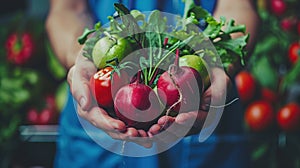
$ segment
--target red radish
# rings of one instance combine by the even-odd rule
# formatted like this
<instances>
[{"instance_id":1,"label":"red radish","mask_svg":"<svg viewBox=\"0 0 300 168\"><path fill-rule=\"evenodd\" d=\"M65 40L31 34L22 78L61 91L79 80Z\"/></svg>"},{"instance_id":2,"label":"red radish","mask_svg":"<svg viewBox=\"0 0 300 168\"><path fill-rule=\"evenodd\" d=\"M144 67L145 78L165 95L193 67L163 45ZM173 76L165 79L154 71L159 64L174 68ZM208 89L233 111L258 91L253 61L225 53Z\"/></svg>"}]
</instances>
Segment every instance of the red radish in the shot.
<instances>
[{"instance_id":1,"label":"red radish","mask_svg":"<svg viewBox=\"0 0 300 168\"><path fill-rule=\"evenodd\" d=\"M163 103L176 112L185 112L199 109L200 97L203 90L203 85L201 77L197 70L190 67L184 66L179 67L178 63L179 55L179 50L176 51L176 57L174 65L171 65L168 71L165 72L159 77L157 85L158 94L161 99Z\"/></svg>"},{"instance_id":2,"label":"red radish","mask_svg":"<svg viewBox=\"0 0 300 168\"><path fill-rule=\"evenodd\" d=\"M139 77L141 73L140 70L138 74L138 79L133 83L126 85L119 89L114 99L114 104L116 115L119 119L123 121L130 127L134 127L138 129L142 129L147 130L154 123L156 119L160 114L161 110L158 97L152 89L148 86L139 82Z\"/></svg>"}]
</instances>

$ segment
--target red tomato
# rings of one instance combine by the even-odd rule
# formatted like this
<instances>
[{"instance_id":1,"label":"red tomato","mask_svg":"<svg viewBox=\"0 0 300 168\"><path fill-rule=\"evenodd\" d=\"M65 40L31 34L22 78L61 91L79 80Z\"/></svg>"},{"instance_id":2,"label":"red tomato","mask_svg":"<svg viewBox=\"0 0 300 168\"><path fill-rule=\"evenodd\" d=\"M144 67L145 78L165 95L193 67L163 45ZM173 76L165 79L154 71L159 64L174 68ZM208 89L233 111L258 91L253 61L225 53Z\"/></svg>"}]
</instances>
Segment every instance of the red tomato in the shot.
<instances>
[{"instance_id":1,"label":"red tomato","mask_svg":"<svg viewBox=\"0 0 300 168\"><path fill-rule=\"evenodd\" d=\"M262 88L261 91L261 99L265 100L271 103L276 103L278 99L278 97L277 93L276 93L272 90L268 88Z\"/></svg>"},{"instance_id":2,"label":"red tomato","mask_svg":"<svg viewBox=\"0 0 300 168\"><path fill-rule=\"evenodd\" d=\"M253 98L255 94L256 87L256 83L254 78L250 73L246 71L242 71L235 77L235 81L238 91L240 99L241 97L242 102L247 102Z\"/></svg>"},{"instance_id":3,"label":"red tomato","mask_svg":"<svg viewBox=\"0 0 300 168\"><path fill-rule=\"evenodd\" d=\"M113 107L113 96L122 86L126 84L128 78L125 72L122 71L120 77L117 73L112 72L114 70L112 67L106 67L100 70L91 77L90 82L91 89L95 98L96 98L97 103L102 107L106 107L107 108ZM113 77L110 76L113 73Z\"/></svg>"},{"instance_id":4,"label":"red tomato","mask_svg":"<svg viewBox=\"0 0 300 168\"><path fill-rule=\"evenodd\" d=\"M56 104L55 96L52 94L48 94L50 95L46 95L45 101L46 105L45 104L46 107L44 108L47 108L51 110L52 111L53 111L57 112L58 110Z\"/></svg>"},{"instance_id":5,"label":"red tomato","mask_svg":"<svg viewBox=\"0 0 300 168\"><path fill-rule=\"evenodd\" d=\"M29 60L33 53L33 48L34 46L32 36L28 33L24 33L20 35L13 33L8 38L5 45L7 53L7 60L13 63L18 65L22 65L23 64Z\"/></svg>"},{"instance_id":6,"label":"red tomato","mask_svg":"<svg viewBox=\"0 0 300 168\"><path fill-rule=\"evenodd\" d=\"M279 16L283 15L286 11L287 7L285 2L282 0L271 0L270 4L270 8L271 12L277 16Z\"/></svg>"},{"instance_id":7,"label":"red tomato","mask_svg":"<svg viewBox=\"0 0 300 168\"><path fill-rule=\"evenodd\" d=\"M288 32L293 31L294 31L297 24L297 19L294 17L285 17L287 18L283 18L280 23L280 25L282 29L283 30Z\"/></svg>"},{"instance_id":8,"label":"red tomato","mask_svg":"<svg viewBox=\"0 0 300 168\"><path fill-rule=\"evenodd\" d=\"M294 65L297 61L300 56L300 43L298 42L293 42L289 47L288 53L289 59L290 62Z\"/></svg>"},{"instance_id":9,"label":"red tomato","mask_svg":"<svg viewBox=\"0 0 300 168\"><path fill-rule=\"evenodd\" d=\"M267 130L271 126L272 126L274 118L274 111L272 105L268 102L263 100L259 100L252 103L247 107L245 114L245 119L246 123L252 131L259 132Z\"/></svg>"},{"instance_id":10,"label":"red tomato","mask_svg":"<svg viewBox=\"0 0 300 168\"><path fill-rule=\"evenodd\" d=\"M51 94L47 94L44 99L41 99L41 102L35 102L40 105L37 106L39 107L32 107L28 110L26 115L28 124L38 124L42 125L51 124L57 123L58 117L58 111L57 107L55 103L55 97Z\"/></svg>"},{"instance_id":11,"label":"red tomato","mask_svg":"<svg viewBox=\"0 0 300 168\"><path fill-rule=\"evenodd\" d=\"M277 114L277 122L280 128L284 131L288 132L292 132L300 130L300 107L298 104L294 103L290 103L281 108Z\"/></svg>"},{"instance_id":12,"label":"red tomato","mask_svg":"<svg viewBox=\"0 0 300 168\"><path fill-rule=\"evenodd\" d=\"M49 124L53 124L56 117L56 112L51 110L51 109L46 108L44 109L40 112L39 117L38 124L44 125Z\"/></svg>"},{"instance_id":13,"label":"red tomato","mask_svg":"<svg viewBox=\"0 0 300 168\"><path fill-rule=\"evenodd\" d=\"M30 109L29 109L28 113L27 111L27 117L26 115L28 123L31 124L38 124L39 120L38 122L39 118L39 114L38 111L34 108Z\"/></svg>"},{"instance_id":14,"label":"red tomato","mask_svg":"<svg viewBox=\"0 0 300 168\"><path fill-rule=\"evenodd\" d=\"M41 125L52 124L56 122L57 116L57 112L52 110L53 109L46 108L41 111L39 111L35 108L31 108L27 113L27 122L30 124L38 125L37 124Z\"/></svg>"}]
</instances>

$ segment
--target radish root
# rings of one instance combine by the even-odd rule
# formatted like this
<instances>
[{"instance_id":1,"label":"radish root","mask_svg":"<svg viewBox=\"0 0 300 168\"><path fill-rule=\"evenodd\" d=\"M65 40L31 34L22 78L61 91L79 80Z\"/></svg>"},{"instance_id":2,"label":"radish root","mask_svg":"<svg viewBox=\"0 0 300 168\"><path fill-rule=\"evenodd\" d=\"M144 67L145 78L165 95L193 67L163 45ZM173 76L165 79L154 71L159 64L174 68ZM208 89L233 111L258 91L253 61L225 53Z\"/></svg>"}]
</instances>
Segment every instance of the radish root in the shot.
<instances>
[{"instance_id":1,"label":"radish root","mask_svg":"<svg viewBox=\"0 0 300 168\"><path fill-rule=\"evenodd\" d=\"M215 105L217 106L213 105L209 105L210 107L215 108L222 108L230 105L237 101L239 98L234 98L234 99L224 105Z\"/></svg>"},{"instance_id":2,"label":"radish root","mask_svg":"<svg viewBox=\"0 0 300 168\"><path fill-rule=\"evenodd\" d=\"M179 96L178 100L167 109L166 112L165 116L169 116L170 111L177 105L182 101L183 95L182 97L182 92L178 85L175 81L173 77L173 75L170 71L171 71L170 69L174 66L170 66L169 70L169 73L168 73L172 81L172 82L177 90L178 90ZM165 121L161 128L162 129L164 128L167 123L167 121Z\"/></svg>"}]
</instances>

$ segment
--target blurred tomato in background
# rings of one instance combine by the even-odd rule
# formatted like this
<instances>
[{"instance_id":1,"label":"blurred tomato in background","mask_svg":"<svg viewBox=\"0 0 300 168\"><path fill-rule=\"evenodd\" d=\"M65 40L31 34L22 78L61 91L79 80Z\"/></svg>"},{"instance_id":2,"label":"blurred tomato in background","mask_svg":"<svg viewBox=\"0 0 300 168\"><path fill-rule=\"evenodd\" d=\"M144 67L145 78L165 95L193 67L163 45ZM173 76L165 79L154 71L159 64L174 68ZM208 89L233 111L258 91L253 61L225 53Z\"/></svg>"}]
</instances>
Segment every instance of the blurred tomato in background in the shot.
<instances>
[{"instance_id":1,"label":"blurred tomato in background","mask_svg":"<svg viewBox=\"0 0 300 168\"><path fill-rule=\"evenodd\" d=\"M300 87L300 36L299 31L300 15L299 11L300 7L300 1L296 0L257 0L257 7L261 20L256 46L245 68L246 70L239 73L235 78L236 85L245 110L245 128L254 139L260 139L256 144L252 146L252 159L254 167L290 167L294 168L299 167L300 159L300 127L299 123Z\"/></svg>"}]
</instances>

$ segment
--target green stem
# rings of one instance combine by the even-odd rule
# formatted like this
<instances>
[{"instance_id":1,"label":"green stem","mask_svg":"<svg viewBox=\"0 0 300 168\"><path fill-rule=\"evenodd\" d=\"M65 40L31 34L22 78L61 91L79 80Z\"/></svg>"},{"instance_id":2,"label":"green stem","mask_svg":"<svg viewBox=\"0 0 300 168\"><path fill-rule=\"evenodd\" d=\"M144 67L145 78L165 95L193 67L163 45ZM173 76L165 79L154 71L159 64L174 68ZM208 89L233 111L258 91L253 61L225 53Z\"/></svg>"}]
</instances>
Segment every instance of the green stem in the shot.
<instances>
[{"instance_id":1,"label":"green stem","mask_svg":"<svg viewBox=\"0 0 300 168\"><path fill-rule=\"evenodd\" d=\"M159 61L156 65L153 71L150 76L150 80L152 78L155 72L155 71L160 65L171 53L177 49L177 47L172 48L162 59L159 60ZM178 46L179 42L179 40L176 45L174 46Z\"/></svg>"},{"instance_id":2,"label":"green stem","mask_svg":"<svg viewBox=\"0 0 300 168\"><path fill-rule=\"evenodd\" d=\"M80 45L84 44L87 39L88 35L90 35L90 34L95 32L97 30L95 29L90 30L88 28L84 29L84 32L83 33L78 39L79 44L82 44Z\"/></svg>"},{"instance_id":3,"label":"green stem","mask_svg":"<svg viewBox=\"0 0 300 168\"><path fill-rule=\"evenodd\" d=\"M94 25L94 29L91 29L91 30L87 28L84 29L83 33L78 39L79 44L82 44L80 45L84 44L87 39L88 35L90 35L92 33L97 32L95 31L100 30L101 26L100 22L99 22Z\"/></svg>"},{"instance_id":4,"label":"green stem","mask_svg":"<svg viewBox=\"0 0 300 168\"><path fill-rule=\"evenodd\" d=\"M178 49L176 49L176 53L175 62L174 61L175 66L179 67L179 56L180 50Z\"/></svg>"},{"instance_id":5,"label":"green stem","mask_svg":"<svg viewBox=\"0 0 300 168\"><path fill-rule=\"evenodd\" d=\"M152 72L153 59L153 55L152 48L150 48L149 55L149 74L153 73ZM150 81L151 79L147 74L147 78L144 79ZM149 43L151 43L150 39L149 38Z\"/></svg>"}]
</instances>

